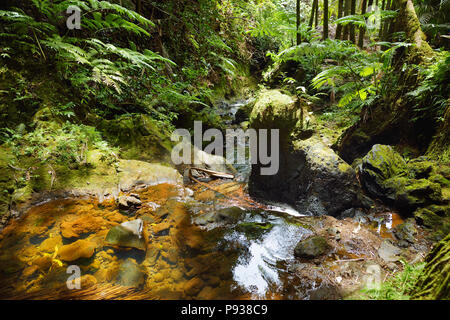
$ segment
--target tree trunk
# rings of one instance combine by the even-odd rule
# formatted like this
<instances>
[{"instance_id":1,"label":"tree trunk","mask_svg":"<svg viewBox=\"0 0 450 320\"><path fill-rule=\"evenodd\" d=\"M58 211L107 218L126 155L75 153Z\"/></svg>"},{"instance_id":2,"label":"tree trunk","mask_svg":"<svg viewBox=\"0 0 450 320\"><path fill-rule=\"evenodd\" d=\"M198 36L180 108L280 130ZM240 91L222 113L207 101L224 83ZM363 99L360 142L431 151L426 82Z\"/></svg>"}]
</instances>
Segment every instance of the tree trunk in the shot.
<instances>
[{"instance_id":1,"label":"tree trunk","mask_svg":"<svg viewBox=\"0 0 450 320\"><path fill-rule=\"evenodd\" d=\"M356 44L355 26L352 24L350 24L350 41L355 44ZM351 15L355 15L356 13L356 0L351 0Z\"/></svg>"},{"instance_id":2,"label":"tree trunk","mask_svg":"<svg viewBox=\"0 0 450 320\"><path fill-rule=\"evenodd\" d=\"M343 14L344 0L339 0L338 3L338 19L341 18L342 18ZM336 28L336 32L335 39L339 39L341 38L342 30L342 26L341 24L337 24Z\"/></svg>"},{"instance_id":3,"label":"tree trunk","mask_svg":"<svg viewBox=\"0 0 450 320\"><path fill-rule=\"evenodd\" d=\"M445 238L435 245L425 259L426 264L413 290L412 299L435 300L448 300L450 297L450 279L449 275L450 271L450 234L445 237Z\"/></svg>"},{"instance_id":4,"label":"tree trunk","mask_svg":"<svg viewBox=\"0 0 450 320\"><path fill-rule=\"evenodd\" d=\"M296 7L296 35L297 45L299 45L302 41L300 31L300 0L297 0Z\"/></svg>"},{"instance_id":5,"label":"tree trunk","mask_svg":"<svg viewBox=\"0 0 450 320\"><path fill-rule=\"evenodd\" d=\"M323 38L324 40L328 38L328 32L329 34L328 25L328 0L324 0L323 3L324 6L323 11Z\"/></svg>"},{"instance_id":6,"label":"tree trunk","mask_svg":"<svg viewBox=\"0 0 450 320\"><path fill-rule=\"evenodd\" d=\"M358 41L358 45L362 50L364 43L364 39L365 29L364 27L360 27L359 37ZM367 0L362 0L362 4L361 13L363 16L366 12L366 8Z\"/></svg>"},{"instance_id":7,"label":"tree trunk","mask_svg":"<svg viewBox=\"0 0 450 320\"><path fill-rule=\"evenodd\" d=\"M319 24L319 5L318 0L316 1L315 14L315 28L316 26L316 29Z\"/></svg>"},{"instance_id":8,"label":"tree trunk","mask_svg":"<svg viewBox=\"0 0 450 320\"><path fill-rule=\"evenodd\" d=\"M429 58L433 56L434 52L426 41L426 37L421 28L420 23L415 11L413 1L411 0L398 0L398 6L395 7L399 9L399 13L395 20L391 24L395 26L391 32L405 32L407 41L415 45L408 47L407 54L408 62L416 64L422 64L427 62Z\"/></svg>"},{"instance_id":9,"label":"tree trunk","mask_svg":"<svg viewBox=\"0 0 450 320\"><path fill-rule=\"evenodd\" d=\"M309 23L309 29L311 30L313 26L315 13L315 9L317 4L318 4L318 0L313 0L311 12Z\"/></svg>"},{"instance_id":10,"label":"tree trunk","mask_svg":"<svg viewBox=\"0 0 450 320\"><path fill-rule=\"evenodd\" d=\"M344 17L349 15L350 13L351 0L345 0L344 11ZM343 26L343 33L342 40L348 40L349 28L350 27L347 23L347 25Z\"/></svg>"}]
</instances>

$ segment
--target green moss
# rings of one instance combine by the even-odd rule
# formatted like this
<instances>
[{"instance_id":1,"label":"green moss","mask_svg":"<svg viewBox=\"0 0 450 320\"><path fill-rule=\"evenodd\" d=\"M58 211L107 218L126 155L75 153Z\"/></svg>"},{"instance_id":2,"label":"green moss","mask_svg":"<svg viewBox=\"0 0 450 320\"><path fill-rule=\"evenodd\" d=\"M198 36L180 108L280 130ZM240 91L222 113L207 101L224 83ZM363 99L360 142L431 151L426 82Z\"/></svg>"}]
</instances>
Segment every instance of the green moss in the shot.
<instances>
[{"instance_id":1,"label":"green moss","mask_svg":"<svg viewBox=\"0 0 450 320\"><path fill-rule=\"evenodd\" d=\"M425 208L418 209L413 213L418 222L431 229L432 233L430 237L435 240L440 240L446 236L450 231L450 205L444 205L440 206L436 205L432 205Z\"/></svg>"},{"instance_id":2,"label":"green moss","mask_svg":"<svg viewBox=\"0 0 450 320\"><path fill-rule=\"evenodd\" d=\"M248 239L257 239L261 237L261 235L273 228L273 225L270 223L245 222L238 225L236 228L238 231L243 232Z\"/></svg>"},{"instance_id":3,"label":"green moss","mask_svg":"<svg viewBox=\"0 0 450 320\"><path fill-rule=\"evenodd\" d=\"M290 96L282 93L278 90L262 90L259 94L249 118L251 127L257 129L263 128L266 129L280 129L281 135L287 136L294 128L298 123L300 119L300 110L296 109L295 103L294 99Z\"/></svg>"},{"instance_id":4,"label":"green moss","mask_svg":"<svg viewBox=\"0 0 450 320\"><path fill-rule=\"evenodd\" d=\"M450 252L450 232L446 237L437 244L427 256L425 260L426 264L414 288L412 295L412 299L431 300L446 300L450 299Z\"/></svg>"},{"instance_id":5,"label":"green moss","mask_svg":"<svg viewBox=\"0 0 450 320\"><path fill-rule=\"evenodd\" d=\"M146 115L136 115L132 116L123 116L113 120L105 120L101 119L98 125L99 130L104 134L106 140L112 144L122 147L120 154L122 158L155 161L170 162L170 151L173 145L170 139L170 133L169 128L165 128L159 123Z\"/></svg>"}]
</instances>

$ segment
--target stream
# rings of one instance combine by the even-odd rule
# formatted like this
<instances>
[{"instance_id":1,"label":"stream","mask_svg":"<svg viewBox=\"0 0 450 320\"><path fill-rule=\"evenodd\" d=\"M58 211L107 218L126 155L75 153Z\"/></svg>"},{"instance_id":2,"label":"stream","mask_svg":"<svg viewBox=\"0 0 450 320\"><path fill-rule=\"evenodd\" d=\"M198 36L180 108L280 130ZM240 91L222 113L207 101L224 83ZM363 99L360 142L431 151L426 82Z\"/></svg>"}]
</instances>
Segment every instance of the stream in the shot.
<instances>
[{"instance_id":1,"label":"stream","mask_svg":"<svg viewBox=\"0 0 450 320\"><path fill-rule=\"evenodd\" d=\"M140 299L309 299L312 292L320 286L320 279L305 280L296 270L298 263L294 257L294 248L299 241L314 233L309 224L303 222L303 215L286 205L269 203L264 204L264 209L243 207L233 199L251 199L245 191L250 171L250 165L235 165L238 174L235 180L215 180L210 183L221 190L219 194L199 185L173 185L165 183L133 190L143 203L137 211L130 212L119 209L113 196L102 198L70 198L48 201L32 208L4 229L0 243L0 298L56 299L60 298L91 299L117 299L121 298ZM105 243L105 237L113 226L138 218L144 221L143 235L147 240L145 249L116 247ZM81 269L81 290L68 290L66 284L69 275L66 268L71 265L75 265ZM241 100L221 108L232 117L245 102ZM63 246L71 250L64 258L59 251Z\"/></svg>"}]
</instances>

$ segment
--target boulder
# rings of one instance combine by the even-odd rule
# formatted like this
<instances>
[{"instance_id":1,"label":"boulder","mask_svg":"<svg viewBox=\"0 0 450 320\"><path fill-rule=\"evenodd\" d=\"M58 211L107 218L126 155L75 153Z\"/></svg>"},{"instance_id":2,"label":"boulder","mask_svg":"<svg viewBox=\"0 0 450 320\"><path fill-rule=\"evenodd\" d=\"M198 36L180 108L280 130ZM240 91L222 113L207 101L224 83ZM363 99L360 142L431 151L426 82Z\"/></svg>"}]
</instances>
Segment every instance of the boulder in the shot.
<instances>
[{"instance_id":1,"label":"boulder","mask_svg":"<svg viewBox=\"0 0 450 320\"><path fill-rule=\"evenodd\" d=\"M146 243L144 237L142 236L143 224L142 219L135 219L137 220L129 221L125 222L120 225L112 227L107 235L105 240L107 244L115 246L124 247L134 248L145 251L146 249Z\"/></svg>"},{"instance_id":2,"label":"boulder","mask_svg":"<svg viewBox=\"0 0 450 320\"><path fill-rule=\"evenodd\" d=\"M313 236L300 241L296 246L294 250L294 256L301 258L315 258L324 254L328 252L331 247L327 242L326 239L320 236Z\"/></svg>"},{"instance_id":3,"label":"boulder","mask_svg":"<svg viewBox=\"0 0 450 320\"><path fill-rule=\"evenodd\" d=\"M62 246L58 251L58 255L61 260L66 261L73 261L77 260L81 258L91 258L95 251L96 245L95 243L87 240L78 240L70 244Z\"/></svg>"},{"instance_id":4,"label":"boulder","mask_svg":"<svg viewBox=\"0 0 450 320\"><path fill-rule=\"evenodd\" d=\"M380 197L384 196L385 191L382 185L383 185L384 181L395 176L406 176L407 174L406 163L402 156L395 151L390 146L380 145L378 144L373 146L373 147L362 160L361 164L358 167L362 183L369 193L375 196Z\"/></svg>"},{"instance_id":5,"label":"boulder","mask_svg":"<svg viewBox=\"0 0 450 320\"><path fill-rule=\"evenodd\" d=\"M358 171L361 182L364 188L372 197L380 199L404 212L410 212L422 207L425 207L432 204L441 204L448 205L449 202L446 195L450 182L446 177L447 173L447 166L438 164L421 157L406 162L392 147L383 145L374 145L358 166Z\"/></svg>"},{"instance_id":6,"label":"boulder","mask_svg":"<svg viewBox=\"0 0 450 320\"><path fill-rule=\"evenodd\" d=\"M306 140L295 141L290 151L280 153L280 164L278 173L272 176L264 176L259 174L259 165L253 165L250 179L249 190L252 195L262 196L271 200L281 200L294 206L299 212L311 215L320 215L325 214L336 216L349 208L361 206L360 189L357 182L355 171L318 138L314 136Z\"/></svg>"},{"instance_id":7,"label":"boulder","mask_svg":"<svg viewBox=\"0 0 450 320\"><path fill-rule=\"evenodd\" d=\"M414 244L416 240L417 230L414 224L414 219L408 219L406 222L395 227L393 232L397 239L403 242L408 242L412 244Z\"/></svg>"},{"instance_id":8,"label":"boulder","mask_svg":"<svg viewBox=\"0 0 450 320\"><path fill-rule=\"evenodd\" d=\"M279 171L273 175L261 175L260 170L263 166L259 163L253 164L249 184L249 190L252 195L262 197L269 200L282 201L293 205L298 211L306 214L317 215L327 214L335 216L347 209L360 205L360 190L356 178L356 172L346 163L316 135L299 136L298 132L302 129L302 109L295 103L295 99L276 90L266 90L261 93L252 111L250 118L250 126L255 129L279 129L280 136L279 161Z\"/></svg>"}]
</instances>

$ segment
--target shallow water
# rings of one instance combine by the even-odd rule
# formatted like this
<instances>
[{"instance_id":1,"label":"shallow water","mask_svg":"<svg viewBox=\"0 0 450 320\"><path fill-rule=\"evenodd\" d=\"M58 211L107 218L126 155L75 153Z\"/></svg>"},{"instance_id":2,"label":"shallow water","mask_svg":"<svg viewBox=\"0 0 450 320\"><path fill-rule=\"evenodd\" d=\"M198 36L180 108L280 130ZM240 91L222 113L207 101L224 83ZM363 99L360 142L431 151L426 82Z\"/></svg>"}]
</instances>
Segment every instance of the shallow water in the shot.
<instances>
[{"instance_id":1,"label":"shallow water","mask_svg":"<svg viewBox=\"0 0 450 320\"><path fill-rule=\"evenodd\" d=\"M146 298L170 299L197 299L284 298L283 292L292 291L286 278L292 276L285 267L293 258L293 249L298 240L312 232L289 220L288 214L281 212L239 208L224 197L208 202L200 202L188 197L183 187L166 184L161 184L137 191L142 201L142 207L133 214L119 211L113 199L105 199L101 204L95 198L54 200L34 207L3 231L0 243L0 285L3 289L1 295L5 298L19 297L25 293L42 292L66 287L68 265L78 265L81 269L82 288L105 284L121 286L131 286L144 293ZM144 234L148 240L146 251L108 246L105 242L106 235L111 227L125 221L133 220L138 217L144 221ZM94 245L95 250L91 257L68 261L62 259L60 253L63 246L73 243L78 240L85 240ZM200 226L196 224L196 219L209 212L215 222ZM230 212L224 219L224 209Z\"/></svg>"}]
</instances>

